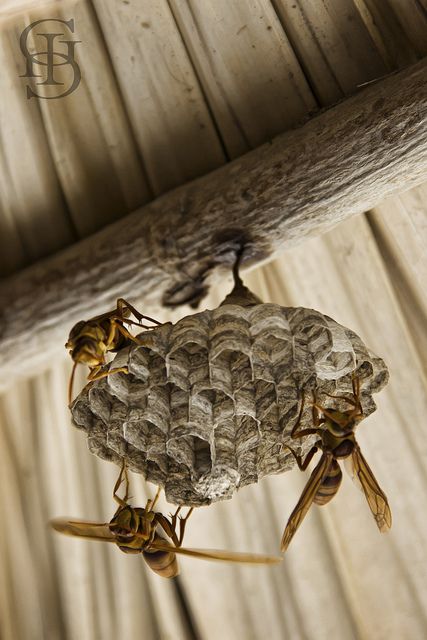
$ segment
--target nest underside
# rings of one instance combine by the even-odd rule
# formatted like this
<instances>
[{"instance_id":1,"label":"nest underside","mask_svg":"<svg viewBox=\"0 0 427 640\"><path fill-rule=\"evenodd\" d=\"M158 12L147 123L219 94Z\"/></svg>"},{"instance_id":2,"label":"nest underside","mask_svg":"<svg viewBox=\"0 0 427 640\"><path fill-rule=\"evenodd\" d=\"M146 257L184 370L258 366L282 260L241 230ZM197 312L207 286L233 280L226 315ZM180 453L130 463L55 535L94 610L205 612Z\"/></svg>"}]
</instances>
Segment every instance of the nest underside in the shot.
<instances>
[{"instance_id":1,"label":"nest underside","mask_svg":"<svg viewBox=\"0 0 427 640\"><path fill-rule=\"evenodd\" d=\"M371 394L378 391L387 383L388 375L384 362L369 351L355 333L316 311L302 308L286 308L273 304L256 304L249 306L226 304L216 309L185 317L174 325L169 323L140 334L141 345L133 345L118 353L111 367L128 366L129 374L115 374L88 384L71 406L74 424L87 432L89 449L97 455L120 464L125 458L129 468L164 488L167 500L172 503L199 506L231 497L236 489L259 480L266 475L281 473L293 467L296 462L288 447L300 454L307 453L317 436L294 440L290 436L299 414L303 389L305 398L299 429L313 427L313 391L319 405L346 411L352 407L347 400L329 397L333 395L352 397L352 374L356 373L360 381L362 411L366 417L376 409Z\"/></svg>"}]
</instances>

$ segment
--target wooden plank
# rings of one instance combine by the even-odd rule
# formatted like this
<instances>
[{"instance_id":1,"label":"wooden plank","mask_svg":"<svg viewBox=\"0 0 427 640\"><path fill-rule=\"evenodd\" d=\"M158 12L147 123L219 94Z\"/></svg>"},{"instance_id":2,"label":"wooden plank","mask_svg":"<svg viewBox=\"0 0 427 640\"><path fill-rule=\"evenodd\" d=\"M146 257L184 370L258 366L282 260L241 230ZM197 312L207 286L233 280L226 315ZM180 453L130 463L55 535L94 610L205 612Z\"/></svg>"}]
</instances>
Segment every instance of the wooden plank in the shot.
<instances>
[{"instance_id":1,"label":"wooden plank","mask_svg":"<svg viewBox=\"0 0 427 640\"><path fill-rule=\"evenodd\" d=\"M19 77L25 70L25 61L19 49L19 37L24 21L14 18L0 20L0 63L2 70L0 77L0 141L0 190L1 194L0 215L0 276L5 276L40 258L55 252L77 239L68 215L50 151L37 101L26 99L25 79Z\"/></svg>"},{"instance_id":2,"label":"wooden plank","mask_svg":"<svg viewBox=\"0 0 427 640\"><path fill-rule=\"evenodd\" d=\"M398 20L411 43L420 58L427 55L427 40L426 36L427 26L427 4L426 0L389 0L390 7L397 17Z\"/></svg>"},{"instance_id":3,"label":"wooden plank","mask_svg":"<svg viewBox=\"0 0 427 640\"><path fill-rule=\"evenodd\" d=\"M390 70L404 67L414 63L420 56L412 41L412 33L403 27L392 7L390 2L387 2L387 6L385 10L384 0L353 0L382 57ZM413 10L413 4L412 0L408 0L401 4L402 10L409 9L408 14ZM427 24L424 24L423 28L425 33Z\"/></svg>"},{"instance_id":4,"label":"wooden plank","mask_svg":"<svg viewBox=\"0 0 427 640\"><path fill-rule=\"evenodd\" d=\"M427 184L425 183L419 187L402 194L395 198L388 199L369 212L368 218L395 293L400 305L400 311L407 324L409 334L412 338L414 354L427 381L427 337L425 329L427 325L427 300L425 294L427 290L427 217L425 209L427 194Z\"/></svg>"},{"instance_id":5,"label":"wooden plank","mask_svg":"<svg viewBox=\"0 0 427 640\"><path fill-rule=\"evenodd\" d=\"M84 236L113 221L147 201L149 194L142 166L108 56L96 18L87 0L75 0L64 3L55 3L38 10L14 16L13 23L15 37L13 41L15 58L21 60L18 34L35 19L49 18L74 19L75 30L72 39L82 41L75 46L76 58L81 71L81 82L74 92L63 98L51 100L37 98L30 101L41 114L44 126L44 133L67 206L78 236ZM68 67L64 65L55 69L55 79L65 79L65 87L69 85ZM28 79L18 77L21 92ZM51 87L37 86L38 93L45 89L47 96ZM31 126L29 122L23 124L25 130ZM54 224L62 224L59 218Z\"/></svg>"},{"instance_id":6,"label":"wooden plank","mask_svg":"<svg viewBox=\"0 0 427 640\"><path fill-rule=\"evenodd\" d=\"M273 0L274 5L301 65L319 102L323 106L331 104L344 96L354 92L359 84L384 75L388 70L353 0L319 0L315 2L308 0Z\"/></svg>"},{"instance_id":7,"label":"wooden plank","mask_svg":"<svg viewBox=\"0 0 427 640\"><path fill-rule=\"evenodd\" d=\"M119 3L115 0L93 0L115 71L118 83L153 193L157 195L189 180L210 171L224 163L225 157L198 79L168 4L167 0L130 0L125 3Z\"/></svg>"},{"instance_id":8,"label":"wooden plank","mask_svg":"<svg viewBox=\"0 0 427 640\"><path fill-rule=\"evenodd\" d=\"M293 51L269 0L257 0L250 2L231 2L224 0L205 2L181 0L170 0L170 5L194 65L229 157L233 158L262 143L299 122L317 106Z\"/></svg>"}]
</instances>

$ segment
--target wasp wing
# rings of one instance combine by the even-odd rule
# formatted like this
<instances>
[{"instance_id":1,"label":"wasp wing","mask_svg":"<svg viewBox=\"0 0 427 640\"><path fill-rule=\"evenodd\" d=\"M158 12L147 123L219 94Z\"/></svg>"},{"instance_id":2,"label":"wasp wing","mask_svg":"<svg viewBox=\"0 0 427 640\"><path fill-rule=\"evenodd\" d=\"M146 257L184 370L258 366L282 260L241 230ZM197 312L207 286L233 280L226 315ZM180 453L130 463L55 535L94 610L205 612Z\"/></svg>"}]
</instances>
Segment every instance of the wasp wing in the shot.
<instances>
[{"instance_id":1,"label":"wasp wing","mask_svg":"<svg viewBox=\"0 0 427 640\"><path fill-rule=\"evenodd\" d=\"M344 459L344 466L346 470L347 474L351 479L353 483L358 489L360 491L364 494L364 490L358 475L357 474L353 461L353 456L349 456Z\"/></svg>"},{"instance_id":2,"label":"wasp wing","mask_svg":"<svg viewBox=\"0 0 427 640\"><path fill-rule=\"evenodd\" d=\"M274 564L279 562L283 559L279 556L274 556L258 554L227 551L223 550L201 549L191 549L179 547L173 547L165 542L160 542L157 538L150 546L148 553L152 550L154 551L172 552L176 554L199 558L201 559L223 561L242 563L261 564Z\"/></svg>"},{"instance_id":3,"label":"wasp wing","mask_svg":"<svg viewBox=\"0 0 427 640\"><path fill-rule=\"evenodd\" d=\"M380 532L385 532L391 527L392 521L391 511L386 496L379 486L368 464L362 454L359 446L355 443L355 447L352 453L352 460L354 476L360 483L371 511L374 517Z\"/></svg>"},{"instance_id":4,"label":"wasp wing","mask_svg":"<svg viewBox=\"0 0 427 640\"><path fill-rule=\"evenodd\" d=\"M116 542L116 537L111 531L108 523L100 523L88 521L70 521L64 518L59 518L50 521L51 526L57 531L70 536L83 537L95 540L107 542Z\"/></svg>"},{"instance_id":5,"label":"wasp wing","mask_svg":"<svg viewBox=\"0 0 427 640\"><path fill-rule=\"evenodd\" d=\"M281 551L285 552L289 545L295 533L299 527L308 511L312 503L322 481L326 474L333 459L332 453L324 451L319 461L312 473L307 483L297 504L288 520L281 542Z\"/></svg>"}]
</instances>

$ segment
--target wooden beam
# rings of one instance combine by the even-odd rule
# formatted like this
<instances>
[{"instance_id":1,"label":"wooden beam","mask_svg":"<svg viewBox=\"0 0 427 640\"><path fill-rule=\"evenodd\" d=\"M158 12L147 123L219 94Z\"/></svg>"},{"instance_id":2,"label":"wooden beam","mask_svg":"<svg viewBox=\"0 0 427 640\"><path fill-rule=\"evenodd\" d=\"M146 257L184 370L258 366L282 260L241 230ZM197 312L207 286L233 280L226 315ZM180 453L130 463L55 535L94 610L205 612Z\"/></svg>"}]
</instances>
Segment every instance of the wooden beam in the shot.
<instances>
[{"instance_id":1,"label":"wooden beam","mask_svg":"<svg viewBox=\"0 0 427 640\"><path fill-rule=\"evenodd\" d=\"M236 245L244 238L246 265L259 263L312 235L323 233L347 217L368 210L386 197L419 184L427 178L427 58L415 65L362 88L359 93L314 117L299 128L285 133L219 169L166 194L96 234L4 281L0 286L0 387L17 376L33 371L62 348L70 327L77 319L84 319L111 307L118 296L143 301L143 312L153 315L160 307L198 301L205 294L207 277L211 283L218 274L217 266L231 263Z\"/></svg>"}]
</instances>

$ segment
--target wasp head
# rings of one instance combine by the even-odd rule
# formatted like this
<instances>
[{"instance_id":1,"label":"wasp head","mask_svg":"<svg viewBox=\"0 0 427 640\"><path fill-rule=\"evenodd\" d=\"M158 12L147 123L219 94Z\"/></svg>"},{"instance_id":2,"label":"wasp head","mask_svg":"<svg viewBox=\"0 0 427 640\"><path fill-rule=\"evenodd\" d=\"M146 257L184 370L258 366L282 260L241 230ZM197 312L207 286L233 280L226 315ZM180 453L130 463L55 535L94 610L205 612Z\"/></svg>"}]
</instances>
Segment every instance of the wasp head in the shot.
<instances>
[{"instance_id":1,"label":"wasp head","mask_svg":"<svg viewBox=\"0 0 427 640\"><path fill-rule=\"evenodd\" d=\"M119 548L126 553L140 553L144 548L153 538L155 527L152 525L155 518L154 512L147 512L143 509L136 509L127 504L116 513L109 525L110 530L115 534Z\"/></svg>"},{"instance_id":2,"label":"wasp head","mask_svg":"<svg viewBox=\"0 0 427 640\"><path fill-rule=\"evenodd\" d=\"M140 527L140 518L133 508L130 505L126 505L115 514L109 525L110 530L116 537L118 546L126 553L140 553L144 544L144 540L140 536L136 537L135 535L138 531Z\"/></svg>"},{"instance_id":3,"label":"wasp head","mask_svg":"<svg viewBox=\"0 0 427 640\"><path fill-rule=\"evenodd\" d=\"M90 367L94 367L106 363L104 358L106 350L105 340L106 338L103 328L98 325L93 325L87 322L81 321L74 326L71 331L67 342L65 346L70 352L73 361L86 365Z\"/></svg>"}]
</instances>

